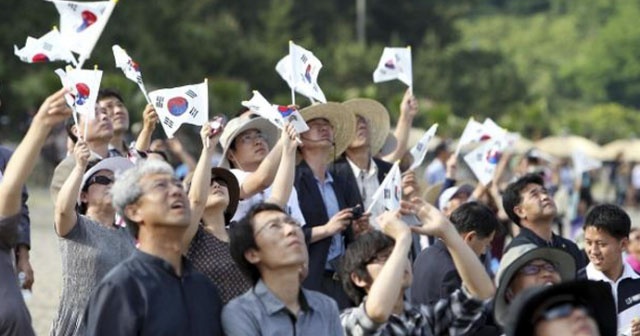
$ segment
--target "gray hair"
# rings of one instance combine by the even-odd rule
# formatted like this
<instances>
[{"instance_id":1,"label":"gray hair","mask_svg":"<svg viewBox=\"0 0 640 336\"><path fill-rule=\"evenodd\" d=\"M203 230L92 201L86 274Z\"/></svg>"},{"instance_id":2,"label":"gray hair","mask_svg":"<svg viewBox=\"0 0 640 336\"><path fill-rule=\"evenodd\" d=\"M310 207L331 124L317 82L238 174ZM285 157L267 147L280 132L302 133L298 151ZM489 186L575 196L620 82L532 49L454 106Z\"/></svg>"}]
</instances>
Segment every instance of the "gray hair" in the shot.
<instances>
[{"instance_id":1,"label":"gray hair","mask_svg":"<svg viewBox=\"0 0 640 336\"><path fill-rule=\"evenodd\" d=\"M124 211L127 206L137 201L142 196L143 192L142 188L139 183L142 178L148 175L155 174L165 174L174 175L174 169L167 163L160 160L148 160L139 160L135 166L117 175L114 183L110 190L112 197L112 203L117 212L124 220L133 235L137 238L138 230L138 224L127 218Z\"/></svg>"}]
</instances>

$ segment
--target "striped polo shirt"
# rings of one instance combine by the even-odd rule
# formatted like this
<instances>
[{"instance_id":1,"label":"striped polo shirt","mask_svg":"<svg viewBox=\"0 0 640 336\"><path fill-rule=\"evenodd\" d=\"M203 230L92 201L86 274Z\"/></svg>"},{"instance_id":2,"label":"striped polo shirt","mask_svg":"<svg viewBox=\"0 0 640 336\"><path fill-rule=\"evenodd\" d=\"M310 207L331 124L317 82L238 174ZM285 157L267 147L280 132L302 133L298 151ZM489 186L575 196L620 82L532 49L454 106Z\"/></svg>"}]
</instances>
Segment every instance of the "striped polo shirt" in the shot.
<instances>
[{"instance_id":1,"label":"striped polo shirt","mask_svg":"<svg viewBox=\"0 0 640 336\"><path fill-rule=\"evenodd\" d=\"M623 272L619 279L615 282L610 279L603 273L595 268L591 262L586 266L586 275L589 280L604 281L610 285L614 299L615 299L618 317L618 335L630 335L631 321L635 318L640 318L640 277L623 258Z\"/></svg>"}]
</instances>

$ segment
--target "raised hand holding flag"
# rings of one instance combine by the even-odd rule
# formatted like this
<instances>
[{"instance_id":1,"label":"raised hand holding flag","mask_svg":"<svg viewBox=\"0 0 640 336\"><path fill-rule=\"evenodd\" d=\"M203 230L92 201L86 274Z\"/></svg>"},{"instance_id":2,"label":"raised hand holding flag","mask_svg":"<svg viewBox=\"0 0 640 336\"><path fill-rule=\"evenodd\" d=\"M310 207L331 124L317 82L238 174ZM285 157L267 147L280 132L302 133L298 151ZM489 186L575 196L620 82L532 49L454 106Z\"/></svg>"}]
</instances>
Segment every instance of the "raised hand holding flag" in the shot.
<instances>
[{"instance_id":1,"label":"raised hand holding flag","mask_svg":"<svg viewBox=\"0 0 640 336\"><path fill-rule=\"evenodd\" d=\"M289 41L289 54L281 59L276 66L276 70L287 83L292 91L292 104L295 105L295 96L294 91L299 93L313 100L317 100L326 104L327 100L317 82L317 78L322 65L320 61L312 52L301 47Z\"/></svg>"},{"instance_id":2,"label":"raised hand holding flag","mask_svg":"<svg viewBox=\"0 0 640 336\"><path fill-rule=\"evenodd\" d=\"M424 134L415 146L410 150L410 154L411 154L413 158L413 162L409 170L413 170L421 165L425 157L428 150L428 145L432 138L434 137L438 127L437 123L431 126Z\"/></svg>"},{"instance_id":3,"label":"raised hand holding flag","mask_svg":"<svg viewBox=\"0 0 640 336\"><path fill-rule=\"evenodd\" d=\"M206 78L203 83L183 86L174 88L156 90L149 93L149 97L157 112L164 130L168 138L173 138L174 134L181 125L185 123L201 126L207 122L208 118L208 84Z\"/></svg>"},{"instance_id":4,"label":"raised hand holding flag","mask_svg":"<svg viewBox=\"0 0 640 336\"><path fill-rule=\"evenodd\" d=\"M112 48L116 65L116 67L121 69L126 77L132 81L138 84L139 87L148 103L151 104L151 102L143 82L141 72L138 63L134 62L131 57L127 54L125 50L118 45L113 45Z\"/></svg>"},{"instance_id":5,"label":"raised hand holding flag","mask_svg":"<svg viewBox=\"0 0 640 336\"><path fill-rule=\"evenodd\" d=\"M412 64L411 47L409 46L405 48L397 48L385 47L378 65L373 74L373 81L376 83L397 79L401 81L411 88L413 87L412 76Z\"/></svg>"},{"instance_id":6,"label":"raised hand holding flag","mask_svg":"<svg viewBox=\"0 0 640 336\"><path fill-rule=\"evenodd\" d=\"M14 54L20 58L23 62L30 63L34 63L60 61L64 61L75 65L77 62L73 54L64 44L59 31L55 28L38 39L28 36L24 47L20 49L14 45Z\"/></svg>"}]
</instances>

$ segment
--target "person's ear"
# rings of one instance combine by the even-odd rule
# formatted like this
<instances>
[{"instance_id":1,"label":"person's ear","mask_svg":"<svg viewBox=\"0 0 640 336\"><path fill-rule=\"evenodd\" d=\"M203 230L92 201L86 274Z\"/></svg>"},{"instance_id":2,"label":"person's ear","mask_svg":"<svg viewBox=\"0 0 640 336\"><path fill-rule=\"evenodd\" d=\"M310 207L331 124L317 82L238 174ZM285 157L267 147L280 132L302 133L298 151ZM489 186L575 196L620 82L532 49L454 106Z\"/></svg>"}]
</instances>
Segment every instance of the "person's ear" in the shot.
<instances>
[{"instance_id":1,"label":"person's ear","mask_svg":"<svg viewBox=\"0 0 640 336\"><path fill-rule=\"evenodd\" d=\"M468 244L472 242L477 236L477 234L475 231L471 231L463 234L462 235L463 240Z\"/></svg>"},{"instance_id":2,"label":"person's ear","mask_svg":"<svg viewBox=\"0 0 640 336\"><path fill-rule=\"evenodd\" d=\"M80 196L80 202L83 203L87 203L87 192L85 191L81 191Z\"/></svg>"},{"instance_id":3,"label":"person's ear","mask_svg":"<svg viewBox=\"0 0 640 336\"><path fill-rule=\"evenodd\" d=\"M133 222L137 223L141 223L143 219L143 212L140 208L137 203L133 203L128 205L124 208L124 216Z\"/></svg>"},{"instance_id":4,"label":"person's ear","mask_svg":"<svg viewBox=\"0 0 640 336\"><path fill-rule=\"evenodd\" d=\"M526 217L526 213L524 209L521 205L518 205L513 208L514 213L521 219L525 219Z\"/></svg>"},{"instance_id":5,"label":"person's ear","mask_svg":"<svg viewBox=\"0 0 640 336\"><path fill-rule=\"evenodd\" d=\"M622 251L626 251L628 250L629 240L627 237L620 239L620 247Z\"/></svg>"},{"instance_id":6,"label":"person's ear","mask_svg":"<svg viewBox=\"0 0 640 336\"><path fill-rule=\"evenodd\" d=\"M364 288L368 288L370 285L367 281L359 276L354 272L353 271L350 275L350 278L353 283L358 287Z\"/></svg>"},{"instance_id":7,"label":"person's ear","mask_svg":"<svg viewBox=\"0 0 640 336\"><path fill-rule=\"evenodd\" d=\"M244 256L246 260L250 263L255 265L256 264L261 260L260 256L258 252L255 248L250 248L244 252Z\"/></svg>"}]
</instances>

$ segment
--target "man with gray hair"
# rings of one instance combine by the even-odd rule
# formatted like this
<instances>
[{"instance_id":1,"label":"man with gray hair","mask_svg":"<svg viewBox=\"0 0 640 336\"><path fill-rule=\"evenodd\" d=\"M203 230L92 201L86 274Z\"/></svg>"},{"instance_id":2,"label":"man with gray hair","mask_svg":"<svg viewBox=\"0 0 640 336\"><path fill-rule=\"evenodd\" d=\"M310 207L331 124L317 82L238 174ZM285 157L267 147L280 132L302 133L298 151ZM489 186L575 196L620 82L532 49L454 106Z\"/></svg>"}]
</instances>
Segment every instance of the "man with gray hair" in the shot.
<instances>
[{"instance_id":1,"label":"man with gray hair","mask_svg":"<svg viewBox=\"0 0 640 336\"><path fill-rule=\"evenodd\" d=\"M220 320L222 304L216 288L205 276L195 270L181 254L182 239L190 222L191 212L188 199L180 181L175 178L173 170L167 163L157 160L143 160L134 169L130 169L118 176L111 190L114 207L138 240L140 248L107 275L93 292L86 310L83 322L89 335L222 335Z\"/></svg>"}]
</instances>

